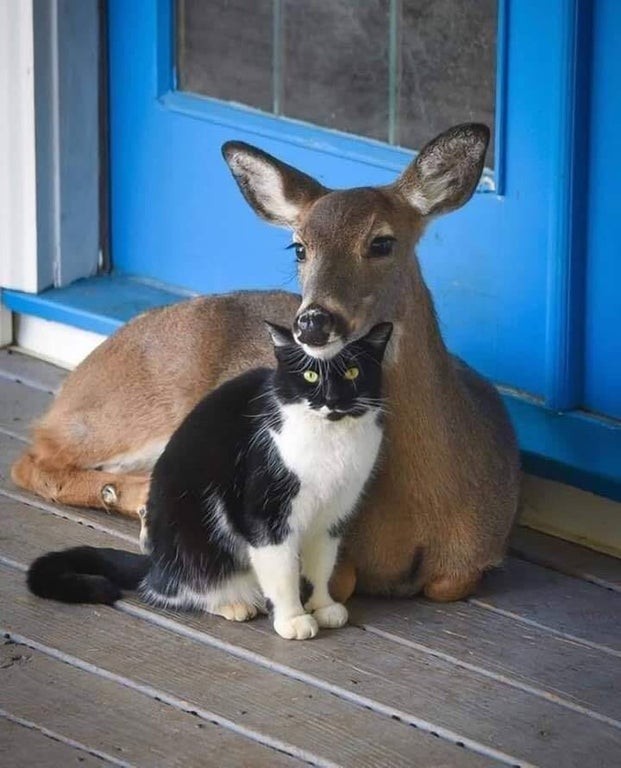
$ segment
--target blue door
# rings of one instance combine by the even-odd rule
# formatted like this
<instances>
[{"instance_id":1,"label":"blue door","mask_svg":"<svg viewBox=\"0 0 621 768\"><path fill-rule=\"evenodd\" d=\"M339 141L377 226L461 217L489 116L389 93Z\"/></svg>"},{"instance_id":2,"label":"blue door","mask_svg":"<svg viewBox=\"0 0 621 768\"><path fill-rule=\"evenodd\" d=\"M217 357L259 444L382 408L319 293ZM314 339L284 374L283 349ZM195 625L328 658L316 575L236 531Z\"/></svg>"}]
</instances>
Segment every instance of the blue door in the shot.
<instances>
[{"instance_id":1,"label":"blue door","mask_svg":"<svg viewBox=\"0 0 621 768\"><path fill-rule=\"evenodd\" d=\"M592 5L575 0L548 0L545 14L535 0L483 0L479 2L423 3L418 0L341 0L337 3L302 0L209 1L187 0L110 0L109 14L112 258L116 273L138 275L201 293L250 288L296 288L288 234L260 222L244 203L221 157L220 145L231 138L252 143L334 187L385 183L395 178L423 142L453 123L488 117L494 128L494 143L480 187L472 201L463 209L432 224L418 248L424 273L436 300L442 328L450 348L506 389L528 460L553 477L571 470L568 479L613 495L620 493L621 457L618 426L588 412L621 418L621 354L611 361L611 322L621 325L610 272L619 273L619 238L615 258L606 244L614 214L598 207L608 159L597 152L600 140L608 143L620 174L621 164L612 126L621 124L618 99L611 107L612 84L619 88L620 6L611 0ZM597 461L583 449L586 433L604 441ZM438 81L457 85L448 98L438 101ZM444 45L441 61L433 61L428 52ZM432 16L439 7L452 10L449 19ZM593 175L586 174L585 156L592 158ZM609 69L604 79L590 65ZM465 37L471 48L453 49ZM342 58L333 66L335 50Z\"/></svg>"}]
</instances>

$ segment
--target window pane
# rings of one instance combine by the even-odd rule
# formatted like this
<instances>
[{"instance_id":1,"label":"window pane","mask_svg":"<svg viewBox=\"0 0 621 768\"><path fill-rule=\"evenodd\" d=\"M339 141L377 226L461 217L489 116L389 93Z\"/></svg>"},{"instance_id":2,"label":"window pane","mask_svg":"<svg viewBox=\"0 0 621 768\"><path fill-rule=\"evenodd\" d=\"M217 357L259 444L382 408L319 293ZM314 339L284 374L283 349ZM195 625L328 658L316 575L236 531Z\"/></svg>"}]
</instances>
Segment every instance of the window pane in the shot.
<instances>
[{"instance_id":1,"label":"window pane","mask_svg":"<svg viewBox=\"0 0 621 768\"><path fill-rule=\"evenodd\" d=\"M481 121L493 128L495 95L497 0L402 0L400 38L400 72L398 92L398 113L396 142L404 146L418 148L426 141L451 125L468 121ZM493 145L488 154L488 165L493 157Z\"/></svg>"},{"instance_id":2,"label":"window pane","mask_svg":"<svg viewBox=\"0 0 621 768\"><path fill-rule=\"evenodd\" d=\"M388 66L389 60L388 16L389 0L343 0L324 2L313 0L284 0L283 111L285 115L345 131L388 141Z\"/></svg>"},{"instance_id":3,"label":"window pane","mask_svg":"<svg viewBox=\"0 0 621 768\"><path fill-rule=\"evenodd\" d=\"M432 137L456 123L475 120L494 126L497 0L177 0L177 62L180 89L245 104L296 119L417 149ZM494 157L492 146L488 162Z\"/></svg>"},{"instance_id":4,"label":"window pane","mask_svg":"<svg viewBox=\"0 0 621 768\"><path fill-rule=\"evenodd\" d=\"M272 111L273 0L178 0L177 5L177 60L179 89L241 103L268 111Z\"/></svg>"}]
</instances>

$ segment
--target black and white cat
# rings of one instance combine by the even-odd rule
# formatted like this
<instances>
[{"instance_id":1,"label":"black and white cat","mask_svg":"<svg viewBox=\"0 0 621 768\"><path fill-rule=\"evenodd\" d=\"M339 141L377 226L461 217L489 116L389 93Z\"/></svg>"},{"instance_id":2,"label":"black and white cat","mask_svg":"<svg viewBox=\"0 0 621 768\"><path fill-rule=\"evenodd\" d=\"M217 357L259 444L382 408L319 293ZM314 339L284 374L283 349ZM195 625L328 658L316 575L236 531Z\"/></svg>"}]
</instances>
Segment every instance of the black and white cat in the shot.
<instances>
[{"instance_id":1,"label":"black and white cat","mask_svg":"<svg viewBox=\"0 0 621 768\"><path fill-rule=\"evenodd\" d=\"M384 322L325 362L308 356L294 341L290 330L269 324L277 361L276 370L258 369L244 373L210 393L191 411L171 438L154 468L141 538L146 555L87 547L46 554L30 567L27 583L36 595L71 602L114 602L124 589L139 589L144 600L161 606L201 610L243 622L267 607L272 612L275 631L286 639L312 638L320 627L341 627L347 622L347 609L330 598L328 583L336 561L343 527L354 511L375 465L382 440L381 363L393 326ZM309 594L301 598L301 582Z\"/></svg>"}]
</instances>

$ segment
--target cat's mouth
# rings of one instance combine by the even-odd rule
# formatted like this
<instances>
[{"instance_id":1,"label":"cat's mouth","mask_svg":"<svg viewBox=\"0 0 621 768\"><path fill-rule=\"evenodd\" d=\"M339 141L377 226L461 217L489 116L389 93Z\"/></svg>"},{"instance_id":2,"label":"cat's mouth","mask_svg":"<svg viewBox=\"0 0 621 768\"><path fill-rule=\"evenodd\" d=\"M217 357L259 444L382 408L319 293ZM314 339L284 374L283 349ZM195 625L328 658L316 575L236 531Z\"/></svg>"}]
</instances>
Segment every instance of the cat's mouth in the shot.
<instances>
[{"instance_id":1,"label":"cat's mouth","mask_svg":"<svg viewBox=\"0 0 621 768\"><path fill-rule=\"evenodd\" d=\"M348 416L353 418L357 418L361 416L365 413L367 409L362 407L356 407L346 410L338 410L340 409L329 410L326 414L326 418L331 421L338 421Z\"/></svg>"},{"instance_id":2,"label":"cat's mouth","mask_svg":"<svg viewBox=\"0 0 621 768\"><path fill-rule=\"evenodd\" d=\"M349 414L347 412L337 411L332 411L328 413L326 418L331 421L336 421L340 420Z\"/></svg>"}]
</instances>

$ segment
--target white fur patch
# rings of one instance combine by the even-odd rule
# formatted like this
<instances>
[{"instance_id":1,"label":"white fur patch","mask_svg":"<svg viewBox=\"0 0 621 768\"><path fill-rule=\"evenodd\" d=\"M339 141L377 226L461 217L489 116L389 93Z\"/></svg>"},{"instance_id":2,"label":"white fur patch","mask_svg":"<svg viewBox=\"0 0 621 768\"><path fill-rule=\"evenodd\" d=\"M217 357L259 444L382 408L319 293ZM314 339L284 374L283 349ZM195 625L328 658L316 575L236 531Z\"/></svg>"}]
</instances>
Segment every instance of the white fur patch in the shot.
<instances>
[{"instance_id":1,"label":"white fur patch","mask_svg":"<svg viewBox=\"0 0 621 768\"><path fill-rule=\"evenodd\" d=\"M202 591L197 591L187 586L181 586L176 596L167 596L156 592L147 585L143 585L140 590L141 597L148 602L166 608L175 608L185 610L200 610L208 613L219 614L219 608L237 603L243 603L263 609L264 600L254 572L249 571L226 579L220 587L212 587L208 590Z\"/></svg>"},{"instance_id":2,"label":"white fur patch","mask_svg":"<svg viewBox=\"0 0 621 768\"><path fill-rule=\"evenodd\" d=\"M277 447L283 462L300 480L300 492L293 501L289 524L292 530L305 531L311 523L327 529L352 512L376 462L382 438L382 432L376 421L376 411L371 410L357 418L345 417L337 421L331 421L311 410L306 404L298 403L281 406L283 424L280 432L271 431L271 435Z\"/></svg>"},{"instance_id":3,"label":"white fur patch","mask_svg":"<svg viewBox=\"0 0 621 768\"><path fill-rule=\"evenodd\" d=\"M167 444L168 438L151 441L135 451L129 451L112 457L103 462L88 468L97 469L106 472L118 474L122 473L141 472L150 472Z\"/></svg>"},{"instance_id":4,"label":"white fur patch","mask_svg":"<svg viewBox=\"0 0 621 768\"><path fill-rule=\"evenodd\" d=\"M327 360L336 356L344 348L345 344L344 340L340 338L336 338L333 340L329 340L327 344L323 346L310 346L306 344L302 344L300 345L306 354L316 359Z\"/></svg>"}]
</instances>

